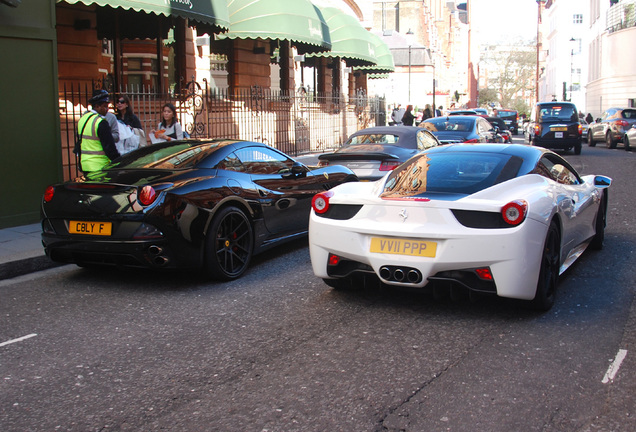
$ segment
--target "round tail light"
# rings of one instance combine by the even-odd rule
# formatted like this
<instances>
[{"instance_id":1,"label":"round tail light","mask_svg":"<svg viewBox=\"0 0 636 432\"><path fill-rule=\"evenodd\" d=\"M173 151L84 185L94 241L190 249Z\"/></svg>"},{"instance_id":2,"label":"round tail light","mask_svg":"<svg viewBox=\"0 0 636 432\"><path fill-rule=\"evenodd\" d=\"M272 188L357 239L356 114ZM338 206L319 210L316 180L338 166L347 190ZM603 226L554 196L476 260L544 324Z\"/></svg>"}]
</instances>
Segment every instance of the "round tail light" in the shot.
<instances>
[{"instance_id":1,"label":"round tail light","mask_svg":"<svg viewBox=\"0 0 636 432\"><path fill-rule=\"evenodd\" d=\"M152 186L147 185L142 187L138 194L138 200L142 205L147 206L151 204L155 201L157 197L157 193Z\"/></svg>"},{"instance_id":2,"label":"round tail light","mask_svg":"<svg viewBox=\"0 0 636 432\"><path fill-rule=\"evenodd\" d=\"M505 222L511 225L515 226L520 224L524 221L527 214L527 209L528 205L526 201L522 200L516 200L511 202L510 202L504 206L501 211L502 216Z\"/></svg>"},{"instance_id":3,"label":"round tail light","mask_svg":"<svg viewBox=\"0 0 636 432\"><path fill-rule=\"evenodd\" d=\"M48 186L45 191L44 194L44 201L48 203L49 202L51 201L53 197L55 192L55 188L52 186Z\"/></svg>"},{"instance_id":4,"label":"round tail light","mask_svg":"<svg viewBox=\"0 0 636 432\"><path fill-rule=\"evenodd\" d=\"M319 193L314 196L312 200L312 207L316 213L321 214L325 213L329 208L329 200L333 195L333 191L328 191Z\"/></svg>"}]
</instances>

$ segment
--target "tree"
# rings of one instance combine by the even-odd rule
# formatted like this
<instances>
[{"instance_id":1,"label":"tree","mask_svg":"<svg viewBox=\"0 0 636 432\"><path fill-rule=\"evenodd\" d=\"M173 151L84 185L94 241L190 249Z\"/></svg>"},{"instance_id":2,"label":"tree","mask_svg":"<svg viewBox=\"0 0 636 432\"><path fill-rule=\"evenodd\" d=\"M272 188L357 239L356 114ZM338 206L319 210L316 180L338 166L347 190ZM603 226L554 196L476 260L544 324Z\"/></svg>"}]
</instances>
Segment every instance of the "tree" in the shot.
<instances>
[{"instance_id":1,"label":"tree","mask_svg":"<svg viewBox=\"0 0 636 432\"><path fill-rule=\"evenodd\" d=\"M532 45L522 46L516 45L507 49L500 47L492 47L483 52L483 61L489 65L488 69L491 73L490 87L480 91L480 103L484 104L487 99L504 108L515 109L521 113L527 112L528 96L534 94L536 66L536 53ZM492 98L491 91L496 93L496 98ZM484 98L484 91L487 97Z\"/></svg>"},{"instance_id":2,"label":"tree","mask_svg":"<svg viewBox=\"0 0 636 432\"><path fill-rule=\"evenodd\" d=\"M479 90L478 98L479 106L491 106L491 104L499 105L499 99L497 90L490 88L485 88Z\"/></svg>"}]
</instances>

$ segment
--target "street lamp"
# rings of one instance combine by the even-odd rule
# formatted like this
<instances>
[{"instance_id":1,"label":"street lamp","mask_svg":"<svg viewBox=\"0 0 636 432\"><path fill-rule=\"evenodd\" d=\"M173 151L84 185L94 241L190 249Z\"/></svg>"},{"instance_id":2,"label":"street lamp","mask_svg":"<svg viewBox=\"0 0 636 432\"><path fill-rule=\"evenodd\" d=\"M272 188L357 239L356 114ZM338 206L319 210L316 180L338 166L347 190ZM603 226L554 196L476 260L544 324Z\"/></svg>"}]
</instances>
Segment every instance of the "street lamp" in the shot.
<instances>
[{"instance_id":1,"label":"street lamp","mask_svg":"<svg viewBox=\"0 0 636 432\"><path fill-rule=\"evenodd\" d=\"M570 66L571 71L570 76L570 96L569 100L571 103L572 99L573 89L574 88L573 83L573 63L574 49L576 42L576 41L573 37L568 41L570 42L571 50L571 62Z\"/></svg>"},{"instance_id":2,"label":"street lamp","mask_svg":"<svg viewBox=\"0 0 636 432\"><path fill-rule=\"evenodd\" d=\"M407 35L408 49L408 102L410 105L411 101L411 54L412 40L412 36L415 34L411 31L410 27L406 34Z\"/></svg>"}]
</instances>

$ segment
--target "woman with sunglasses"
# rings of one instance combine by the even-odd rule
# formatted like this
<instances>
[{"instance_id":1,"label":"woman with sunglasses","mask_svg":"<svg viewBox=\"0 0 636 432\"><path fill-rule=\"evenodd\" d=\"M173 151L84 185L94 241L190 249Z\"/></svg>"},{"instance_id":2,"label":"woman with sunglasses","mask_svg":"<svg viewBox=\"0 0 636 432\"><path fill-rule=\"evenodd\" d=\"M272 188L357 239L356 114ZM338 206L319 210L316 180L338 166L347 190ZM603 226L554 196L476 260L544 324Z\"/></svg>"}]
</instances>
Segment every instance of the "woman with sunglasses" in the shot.
<instances>
[{"instance_id":1,"label":"woman with sunglasses","mask_svg":"<svg viewBox=\"0 0 636 432\"><path fill-rule=\"evenodd\" d=\"M147 144L145 133L138 117L134 113L130 99L127 95L121 95L116 102L117 119L132 130L134 136L126 139L120 145L123 154L133 150L141 146L146 146Z\"/></svg>"}]
</instances>

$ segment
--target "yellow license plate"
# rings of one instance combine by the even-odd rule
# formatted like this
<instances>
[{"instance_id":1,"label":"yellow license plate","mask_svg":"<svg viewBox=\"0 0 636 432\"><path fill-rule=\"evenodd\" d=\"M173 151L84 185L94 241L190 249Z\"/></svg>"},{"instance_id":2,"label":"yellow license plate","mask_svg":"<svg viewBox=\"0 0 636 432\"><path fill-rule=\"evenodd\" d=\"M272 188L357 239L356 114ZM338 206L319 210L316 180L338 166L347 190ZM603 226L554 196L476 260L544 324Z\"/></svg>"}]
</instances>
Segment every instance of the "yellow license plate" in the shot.
<instances>
[{"instance_id":1,"label":"yellow license plate","mask_svg":"<svg viewBox=\"0 0 636 432\"><path fill-rule=\"evenodd\" d=\"M555 127L550 129L553 131L558 131L563 132L567 131L567 127Z\"/></svg>"},{"instance_id":2,"label":"yellow license plate","mask_svg":"<svg viewBox=\"0 0 636 432\"><path fill-rule=\"evenodd\" d=\"M105 236L110 236L112 232L112 223L108 222L98 222L76 221L69 221L69 233L72 234L98 235Z\"/></svg>"},{"instance_id":3,"label":"yellow license plate","mask_svg":"<svg viewBox=\"0 0 636 432\"><path fill-rule=\"evenodd\" d=\"M371 237L370 253L380 253L427 257L435 257L437 244L436 242L417 240L412 240L392 238L387 238Z\"/></svg>"}]
</instances>

